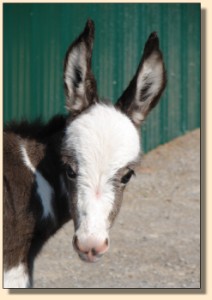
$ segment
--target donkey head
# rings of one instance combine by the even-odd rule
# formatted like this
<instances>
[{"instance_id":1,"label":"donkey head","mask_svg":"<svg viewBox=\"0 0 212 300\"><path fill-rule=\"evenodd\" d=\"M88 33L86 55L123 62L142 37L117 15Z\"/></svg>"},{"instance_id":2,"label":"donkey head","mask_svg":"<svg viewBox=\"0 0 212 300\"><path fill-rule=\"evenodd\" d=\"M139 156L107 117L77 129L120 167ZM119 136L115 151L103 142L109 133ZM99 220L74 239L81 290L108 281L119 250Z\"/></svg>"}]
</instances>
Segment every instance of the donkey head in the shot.
<instances>
[{"instance_id":1,"label":"donkey head","mask_svg":"<svg viewBox=\"0 0 212 300\"><path fill-rule=\"evenodd\" d=\"M62 157L66 171L66 176L71 202L71 212L74 220L75 232L73 243L75 249L83 260L93 262L109 249L109 238L108 233L119 210L121 205L123 191L134 172L134 167L138 163L140 155L140 147L139 130L142 122L150 111L157 103L165 87L166 78L162 55L159 49L159 41L156 33L152 33L146 43L141 61L134 77L127 88L114 106L99 102L95 80L91 70L91 62L94 33L94 23L89 19L83 32L69 48L66 55L64 67L64 77L66 96L67 100L66 105L70 115L63 142Z\"/></svg>"}]
</instances>

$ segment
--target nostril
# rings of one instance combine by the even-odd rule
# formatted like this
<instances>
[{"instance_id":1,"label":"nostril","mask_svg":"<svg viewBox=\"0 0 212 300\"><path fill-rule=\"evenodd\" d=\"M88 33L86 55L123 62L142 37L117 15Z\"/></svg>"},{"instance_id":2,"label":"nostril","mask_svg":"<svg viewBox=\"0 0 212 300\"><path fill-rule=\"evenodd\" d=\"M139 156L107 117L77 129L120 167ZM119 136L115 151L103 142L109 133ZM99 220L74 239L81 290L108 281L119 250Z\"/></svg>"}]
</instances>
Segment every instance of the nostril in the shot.
<instances>
[{"instance_id":1,"label":"nostril","mask_svg":"<svg viewBox=\"0 0 212 300\"><path fill-rule=\"evenodd\" d=\"M95 256L98 254L98 253L95 248L92 248L91 251L92 255Z\"/></svg>"},{"instance_id":2,"label":"nostril","mask_svg":"<svg viewBox=\"0 0 212 300\"><path fill-rule=\"evenodd\" d=\"M105 243L106 246L110 245L109 244L108 238L106 238Z\"/></svg>"},{"instance_id":3,"label":"nostril","mask_svg":"<svg viewBox=\"0 0 212 300\"><path fill-rule=\"evenodd\" d=\"M85 254L88 254L90 252L88 251L84 251L80 248L79 243L78 237L75 235L73 239L73 245L76 251L77 250L79 252L81 252Z\"/></svg>"},{"instance_id":4,"label":"nostril","mask_svg":"<svg viewBox=\"0 0 212 300\"><path fill-rule=\"evenodd\" d=\"M74 235L73 239L73 243L76 247L78 240L78 239L76 235Z\"/></svg>"},{"instance_id":5,"label":"nostril","mask_svg":"<svg viewBox=\"0 0 212 300\"><path fill-rule=\"evenodd\" d=\"M76 235L75 235L73 239L73 244L74 248L78 251L80 251L80 249L78 243L78 239Z\"/></svg>"}]
</instances>

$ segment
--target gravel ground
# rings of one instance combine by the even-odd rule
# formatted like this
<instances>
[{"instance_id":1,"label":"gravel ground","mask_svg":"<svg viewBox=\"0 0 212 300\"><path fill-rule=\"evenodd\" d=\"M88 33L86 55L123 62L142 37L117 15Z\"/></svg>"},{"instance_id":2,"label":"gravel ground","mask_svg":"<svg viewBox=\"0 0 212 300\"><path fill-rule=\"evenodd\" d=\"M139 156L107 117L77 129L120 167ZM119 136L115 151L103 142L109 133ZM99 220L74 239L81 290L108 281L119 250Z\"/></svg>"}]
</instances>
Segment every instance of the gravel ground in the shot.
<instances>
[{"instance_id":1,"label":"gravel ground","mask_svg":"<svg viewBox=\"0 0 212 300\"><path fill-rule=\"evenodd\" d=\"M47 243L35 263L34 288L41 288L200 288L200 133L198 129L162 146L160 146L143 157L143 161L135 178L130 183L125 193L122 208L110 234L110 250L97 264L89 264L82 262L72 248L73 225L70 221Z\"/></svg>"}]
</instances>

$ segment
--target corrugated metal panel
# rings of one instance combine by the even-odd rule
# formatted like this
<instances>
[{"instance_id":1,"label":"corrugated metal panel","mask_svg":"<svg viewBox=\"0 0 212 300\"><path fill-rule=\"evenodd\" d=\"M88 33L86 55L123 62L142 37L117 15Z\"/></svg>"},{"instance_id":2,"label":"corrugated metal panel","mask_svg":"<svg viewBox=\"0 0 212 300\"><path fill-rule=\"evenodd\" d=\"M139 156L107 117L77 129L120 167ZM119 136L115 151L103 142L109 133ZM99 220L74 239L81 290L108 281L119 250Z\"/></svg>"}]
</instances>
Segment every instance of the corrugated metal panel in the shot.
<instances>
[{"instance_id":1,"label":"corrugated metal panel","mask_svg":"<svg viewBox=\"0 0 212 300\"><path fill-rule=\"evenodd\" d=\"M64 55L69 44L82 30L88 17L95 21L96 29L96 36L93 57L93 69L98 83L99 95L114 101L119 97L133 75L140 59L144 44L149 34L153 31L157 31L159 35L166 65L168 78L168 85L161 102L151 114L142 129L144 145L144 150L146 151L200 125L200 4L195 4L4 4L4 120L19 119L24 116L32 119L41 115L46 119L59 112L64 112L63 76L62 71Z\"/></svg>"}]
</instances>

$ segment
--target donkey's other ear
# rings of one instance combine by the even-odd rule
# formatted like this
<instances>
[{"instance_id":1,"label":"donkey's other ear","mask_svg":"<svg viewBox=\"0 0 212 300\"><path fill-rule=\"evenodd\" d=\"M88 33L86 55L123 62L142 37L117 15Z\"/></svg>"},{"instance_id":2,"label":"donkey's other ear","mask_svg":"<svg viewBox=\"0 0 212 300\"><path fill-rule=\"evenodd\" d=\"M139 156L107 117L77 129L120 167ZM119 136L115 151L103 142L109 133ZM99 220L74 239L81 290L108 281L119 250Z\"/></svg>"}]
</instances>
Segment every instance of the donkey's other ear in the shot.
<instances>
[{"instance_id":1,"label":"donkey's other ear","mask_svg":"<svg viewBox=\"0 0 212 300\"><path fill-rule=\"evenodd\" d=\"M94 24L92 20L88 20L85 27L83 32L80 35L71 45L68 50L66 54L64 65L64 81L66 96L66 106L68 111L72 113L73 116L75 116L88 107L94 103L98 101L96 82L91 69L92 52L94 36Z\"/></svg>"},{"instance_id":2,"label":"donkey's other ear","mask_svg":"<svg viewBox=\"0 0 212 300\"><path fill-rule=\"evenodd\" d=\"M128 115L136 126L140 125L152 108L157 104L166 84L166 76L164 64L162 54L159 48L159 40L156 33L154 31L149 37L145 45L143 55L141 61L139 65L136 73L129 85L121 97L117 100L116 106Z\"/></svg>"}]
</instances>

